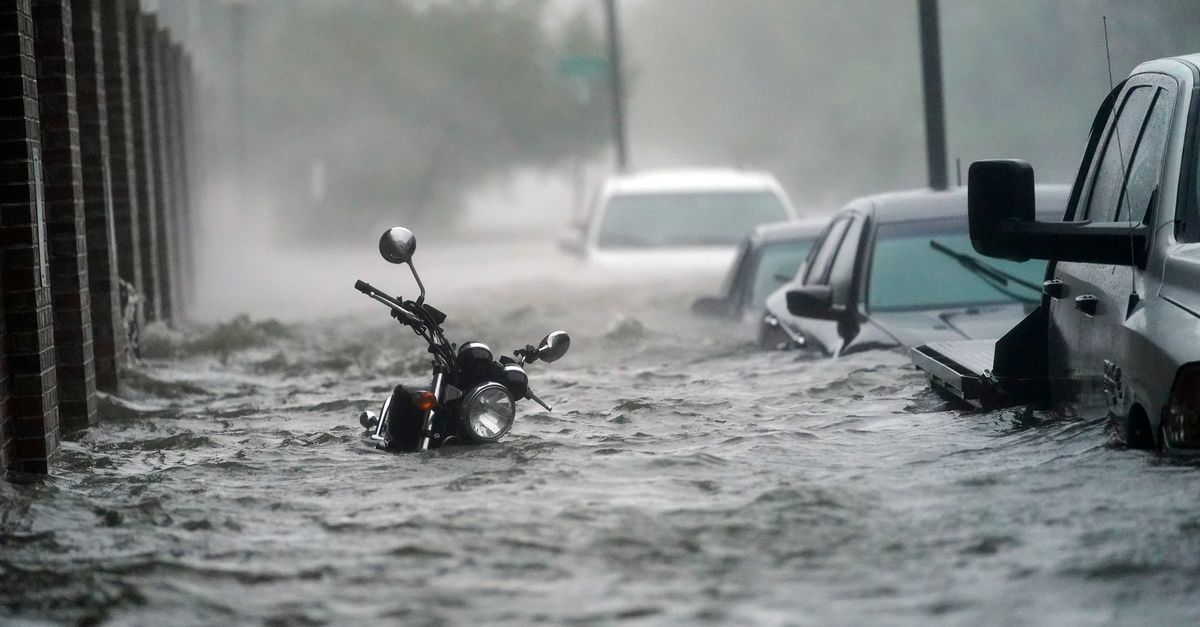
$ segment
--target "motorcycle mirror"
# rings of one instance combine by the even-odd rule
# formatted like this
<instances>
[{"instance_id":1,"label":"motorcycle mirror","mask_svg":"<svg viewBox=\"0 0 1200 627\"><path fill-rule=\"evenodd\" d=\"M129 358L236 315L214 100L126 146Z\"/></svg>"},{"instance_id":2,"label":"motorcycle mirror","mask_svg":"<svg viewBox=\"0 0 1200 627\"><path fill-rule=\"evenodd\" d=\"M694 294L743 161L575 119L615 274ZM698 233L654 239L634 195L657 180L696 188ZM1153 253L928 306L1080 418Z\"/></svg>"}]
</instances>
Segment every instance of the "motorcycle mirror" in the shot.
<instances>
[{"instance_id":1,"label":"motorcycle mirror","mask_svg":"<svg viewBox=\"0 0 1200 627\"><path fill-rule=\"evenodd\" d=\"M554 331L543 338L537 350L537 358L547 363L551 363L560 359L566 354L570 346L571 341L569 335L564 331Z\"/></svg>"},{"instance_id":2,"label":"motorcycle mirror","mask_svg":"<svg viewBox=\"0 0 1200 627\"><path fill-rule=\"evenodd\" d=\"M403 264L410 263L416 249L416 239L411 230L403 227L394 227L384 232L379 241L379 250L383 258L387 261L394 264Z\"/></svg>"}]
</instances>

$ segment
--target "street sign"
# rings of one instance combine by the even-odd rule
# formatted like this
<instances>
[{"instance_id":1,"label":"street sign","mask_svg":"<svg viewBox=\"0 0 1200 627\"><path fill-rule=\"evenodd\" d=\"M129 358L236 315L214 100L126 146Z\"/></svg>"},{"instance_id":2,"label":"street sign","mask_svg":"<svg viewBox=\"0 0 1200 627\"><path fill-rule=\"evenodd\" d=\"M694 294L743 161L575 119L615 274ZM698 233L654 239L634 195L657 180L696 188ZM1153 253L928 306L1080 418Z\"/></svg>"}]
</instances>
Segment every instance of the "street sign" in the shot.
<instances>
[{"instance_id":1,"label":"street sign","mask_svg":"<svg viewBox=\"0 0 1200 627\"><path fill-rule=\"evenodd\" d=\"M577 80L601 80L607 78L609 71L609 62L605 58L582 55L572 55L563 58L559 63L558 70L565 77Z\"/></svg>"}]
</instances>

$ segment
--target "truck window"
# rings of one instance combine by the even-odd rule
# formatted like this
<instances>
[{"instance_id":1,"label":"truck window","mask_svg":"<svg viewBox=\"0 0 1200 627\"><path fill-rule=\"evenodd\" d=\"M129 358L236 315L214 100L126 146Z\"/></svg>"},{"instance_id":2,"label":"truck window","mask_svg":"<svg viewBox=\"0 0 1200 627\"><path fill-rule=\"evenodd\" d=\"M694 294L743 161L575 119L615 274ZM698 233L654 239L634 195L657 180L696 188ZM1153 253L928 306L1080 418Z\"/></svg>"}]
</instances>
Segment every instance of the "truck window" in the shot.
<instances>
[{"instance_id":1,"label":"truck window","mask_svg":"<svg viewBox=\"0 0 1200 627\"><path fill-rule=\"evenodd\" d=\"M858 258L859 246L863 229L864 220L860 217L853 220L847 231L831 265L828 282L833 287L833 302L842 305L848 304L853 280L854 271Z\"/></svg>"},{"instance_id":2,"label":"truck window","mask_svg":"<svg viewBox=\"0 0 1200 627\"><path fill-rule=\"evenodd\" d=\"M1091 181L1091 191L1088 197L1086 209L1078 218L1101 222L1114 221L1128 165L1156 91L1153 87L1146 85L1137 85L1130 88L1120 106L1115 125L1111 126L1102 151L1095 162L1099 164Z\"/></svg>"},{"instance_id":3,"label":"truck window","mask_svg":"<svg viewBox=\"0 0 1200 627\"><path fill-rule=\"evenodd\" d=\"M1154 192L1158 188L1174 105L1174 100L1168 91L1160 88L1156 90L1151 108L1136 148L1133 153L1126 185L1125 195L1118 207L1115 220L1138 222L1143 220Z\"/></svg>"},{"instance_id":4,"label":"truck window","mask_svg":"<svg viewBox=\"0 0 1200 627\"><path fill-rule=\"evenodd\" d=\"M825 284L828 276L829 266L834 254L841 242L850 221L850 217L843 217L836 220L828 227L824 237L819 242L809 260L803 285Z\"/></svg>"}]
</instances>

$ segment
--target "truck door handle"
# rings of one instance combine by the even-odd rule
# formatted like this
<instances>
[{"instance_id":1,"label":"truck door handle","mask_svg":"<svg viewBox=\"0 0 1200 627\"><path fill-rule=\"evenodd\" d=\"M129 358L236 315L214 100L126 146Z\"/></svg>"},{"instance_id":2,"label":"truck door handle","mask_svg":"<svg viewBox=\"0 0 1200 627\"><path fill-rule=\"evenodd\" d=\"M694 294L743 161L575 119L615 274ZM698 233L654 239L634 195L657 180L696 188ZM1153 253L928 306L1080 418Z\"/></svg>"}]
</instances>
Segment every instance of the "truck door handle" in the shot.
<instances>
[{"instance_id":1,"label":"truck door handle","mask_svg":"<svg viewBox=\"0 0 1200 627\"><path fill-rule=\"evenodd\" d=\"M1094 316L1097 310L1098 304L1098 300L1096 296L1089 294L1085 294L1075 298L1075 308L1089 316Z\"/></svg>"},{"instance_id":2,"label":"truck door handle","mask_svg":"<svg viewBox=\"0 0 1200 627\"><path fill-rule=\"evenodd\" d=\"M1055 299L1061 298L1065 292L1065 286L1064 282L1058 279L1054 279L1050 280L1044 281L1042 285L1044 294Z\"/></svg>"}]
</instances>

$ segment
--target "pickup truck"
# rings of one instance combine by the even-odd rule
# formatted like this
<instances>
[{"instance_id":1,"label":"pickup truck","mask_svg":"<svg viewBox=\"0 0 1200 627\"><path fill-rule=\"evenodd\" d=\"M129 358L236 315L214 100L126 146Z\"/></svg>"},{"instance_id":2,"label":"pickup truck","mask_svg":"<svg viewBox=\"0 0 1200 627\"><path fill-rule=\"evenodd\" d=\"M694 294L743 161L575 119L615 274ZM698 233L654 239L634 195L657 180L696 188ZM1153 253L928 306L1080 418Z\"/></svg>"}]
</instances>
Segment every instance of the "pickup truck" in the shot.
<instances>
[{"instance_id":1,"label":"pickup truck","mask_svg":"<svg viewBox=\"0 0 1200 627\"><path fill-rule=\"evenodd\" d=\"M1200 177L1196 126L1200 108L1200 54L1144 62L1109 93L1096 114L1063 222L1041 222L1035 218L1033 170L1025 161L976 161L969 170L968 202L972 246L983 255L1013 260L1049 259L1040 306L997 342L935 342L913 348L912 359L937 389L983 408L1027 404L1071 407L1081 415L1110 415L1129 447L1157 449L1168 454L1200 454Z\"/></svg>"}]
</instances>

